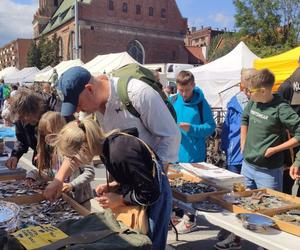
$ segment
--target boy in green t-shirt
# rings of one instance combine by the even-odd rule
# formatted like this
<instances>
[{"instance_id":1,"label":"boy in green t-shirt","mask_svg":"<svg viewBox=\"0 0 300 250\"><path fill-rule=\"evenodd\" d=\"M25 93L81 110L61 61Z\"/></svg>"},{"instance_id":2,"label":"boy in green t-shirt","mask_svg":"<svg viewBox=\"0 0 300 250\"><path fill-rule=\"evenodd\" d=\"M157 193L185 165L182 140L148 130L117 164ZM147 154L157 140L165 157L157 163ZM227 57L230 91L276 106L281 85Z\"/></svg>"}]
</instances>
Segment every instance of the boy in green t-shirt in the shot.
<instances>
[{"instance_id":1,"label":"boy in green t-shirt","mask_svg":"<svg viewBox=\"0 0 300 250\"><path fill-rule=\"evenodd\" d=\"M249 85L250 101L243 112L241 131L241 149L243 153L244 159L242 166L241 174L245 177L247 188L253 189L260 188L269 188L282 191L282 182L284 159L284 155L283 151L289 148L299 145L300 137L300 119L296 112L277 94L272 94L272 88L274 84L274 76L268 69L263 69L252 75L249 81ZM286 130L288 130L294 137L286 141ZM298 158L300 159L299 153Z\"/></svg>"}]
</instances>

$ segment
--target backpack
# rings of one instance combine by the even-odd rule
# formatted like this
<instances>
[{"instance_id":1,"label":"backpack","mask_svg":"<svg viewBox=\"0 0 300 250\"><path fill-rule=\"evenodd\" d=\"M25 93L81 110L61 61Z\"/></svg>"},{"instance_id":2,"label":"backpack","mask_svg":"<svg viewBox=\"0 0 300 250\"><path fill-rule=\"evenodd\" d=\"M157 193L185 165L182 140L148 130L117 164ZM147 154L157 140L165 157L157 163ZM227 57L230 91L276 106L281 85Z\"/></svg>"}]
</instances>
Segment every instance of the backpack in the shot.
<instances>
[{"instance_id":1,"label":"backpack","mask_svg":"<svg viewBox=\"0 0 300 250\"><path fill-rule=\"evenodd\" d=\"M198 109L200 118L200 124L203 124L204 122L203 113L202 102L201 102L197 104ZM170 97L170 102L172 105L177 101L178 95L179 94L176 94Z\"/></svg>"},{"instance_id":2,"label":"backpack","mask_svg":"<svg viewBox=\"0 0 300 250\"><path fill-rule=\"evenodd\" d=\"M128 111L133 115L138 118L140 118L140 115L133 105L129 98L128 93L128 84L131 79L136 79L140 80L144 82L151 87L157 92L159 93L175 121L176 123L177 119L175 109L162 89L161 84L155 80L154 75L152 71L136 63L132 63L124 66L112 72L113 77L119 77L117 88L117 92L119 97L120 97L121 101Z\"/></svg>"}]
</instances>

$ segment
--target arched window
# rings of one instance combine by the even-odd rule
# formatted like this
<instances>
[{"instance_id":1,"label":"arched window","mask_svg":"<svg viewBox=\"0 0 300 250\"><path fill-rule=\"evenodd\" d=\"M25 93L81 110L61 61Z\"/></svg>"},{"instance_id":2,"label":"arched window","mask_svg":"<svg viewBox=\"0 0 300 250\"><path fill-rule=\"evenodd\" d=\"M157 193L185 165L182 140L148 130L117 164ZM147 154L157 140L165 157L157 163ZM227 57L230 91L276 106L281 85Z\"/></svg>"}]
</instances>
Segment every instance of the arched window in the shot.
<instances>
[{"instance_id":1,"label":"arched window","mask_svg":"<svg viewBox=\"0 0 300 250\"><path fill-rule=\"evenodd\" d=\"M127 13L128 9L128 4L124 2L122 6L122 11L126 13Z\"/></svg>"},{"instance_id":2,"label":"arched window","mask_svg":"<svg viewBox=\"0 0 300 250\"><path fill-rule=\"evenodd\" d=\"M130 42L127 47L127 52L137 61L142 64L144 63L145 59L145 51L142 44L138 41L136 40L134 40Z\"/></svg>"},{"instance_id":3,"label":"arched window","mask_svg":"<svg viewBox=\"0 0 300 250\"><path fill-rule=\"evenodd\" d=\"M149 16L154 16L154 8L153 7L149 7Z\"/></svg>"},{"instance_id":4,"label":"arched window","mask_svg":"<svg viewBox=\"0 0 300 250\"><path fill-rule=\"evenodd\" d=\"M164 9L161 9L161 18L166 18L166 9L162 8Z\"/></svg>"},{"instance_id":5,"label":"arched window","mask_svg":"<svg viewBox=\"0 0 300 250\"><path fill-rule=\"evenodd\" d=\"M136 13L137 15L141 15L141 5L136 5Z\"/></svg>"}]
</instances>

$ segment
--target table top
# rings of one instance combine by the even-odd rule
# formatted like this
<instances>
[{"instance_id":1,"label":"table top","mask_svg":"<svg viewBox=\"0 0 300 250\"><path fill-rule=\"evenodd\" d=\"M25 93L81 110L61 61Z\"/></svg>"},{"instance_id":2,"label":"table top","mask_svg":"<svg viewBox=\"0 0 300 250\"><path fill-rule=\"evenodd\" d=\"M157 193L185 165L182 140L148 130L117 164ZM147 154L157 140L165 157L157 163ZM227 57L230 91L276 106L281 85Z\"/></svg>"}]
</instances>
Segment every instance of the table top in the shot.
<instances>
[{"instance_id":1,"label":"table top","mask_svg":"<svg viewBox=\"0 0 300 250\"><path fill-rule=\"evenodd\" d=\"M260 246L270 250L299 250L300 242L300 237L278 230L272 228L268 230L265 234L255 232L245 229L239 219L237 219L235 214L225 209L221 212L214 213L198 211L193 208L191 203L185 203L178 200L174 199L174 204L181 208L185 209L194 214L199 218L204 218L210 223L225 229L239 236Z\"/></svg>"}]
</instances>

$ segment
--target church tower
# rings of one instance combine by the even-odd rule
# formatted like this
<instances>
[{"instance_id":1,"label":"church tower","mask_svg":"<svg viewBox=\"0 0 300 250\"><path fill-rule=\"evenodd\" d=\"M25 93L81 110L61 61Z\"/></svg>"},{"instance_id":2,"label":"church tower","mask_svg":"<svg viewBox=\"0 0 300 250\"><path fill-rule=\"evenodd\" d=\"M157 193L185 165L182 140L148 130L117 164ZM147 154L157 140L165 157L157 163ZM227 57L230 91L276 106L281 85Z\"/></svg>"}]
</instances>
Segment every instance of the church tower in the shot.
<instances>
[{"instance_id":1,"label":"church tower","mask_svg":"<svg viewBox=\"0 0 300 250\"><path fill-rule=\"evenodd\" d=\"M39 0L39 7L34 16L33 20L34 38L38 37L40 33L46 25L50 19L51 17L60 5L64 0Z\"/></svg>"}]
</instances>

